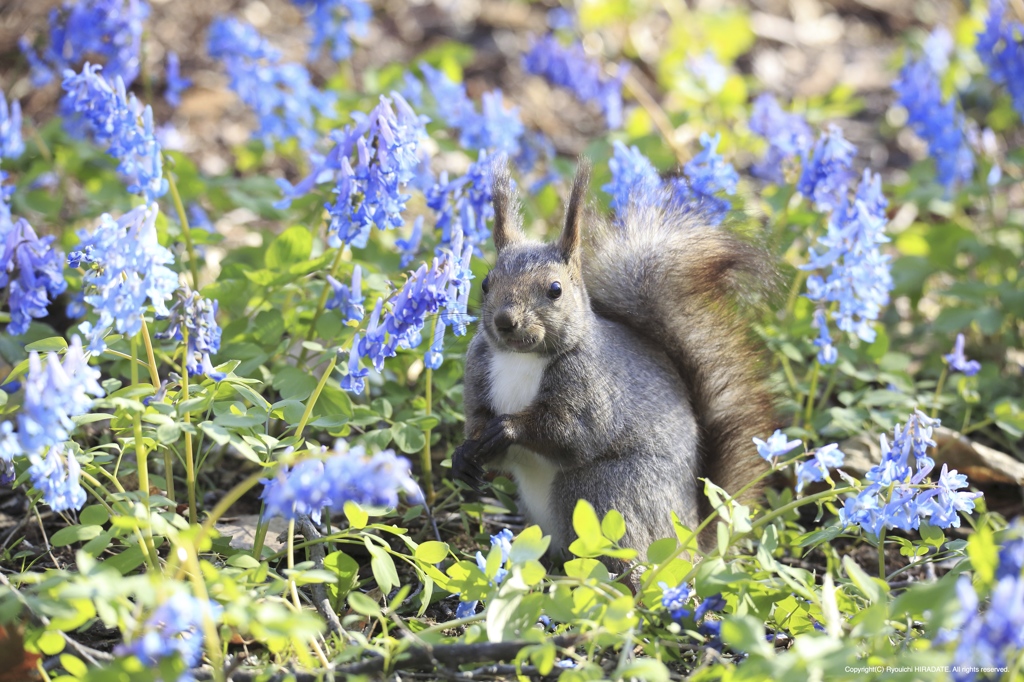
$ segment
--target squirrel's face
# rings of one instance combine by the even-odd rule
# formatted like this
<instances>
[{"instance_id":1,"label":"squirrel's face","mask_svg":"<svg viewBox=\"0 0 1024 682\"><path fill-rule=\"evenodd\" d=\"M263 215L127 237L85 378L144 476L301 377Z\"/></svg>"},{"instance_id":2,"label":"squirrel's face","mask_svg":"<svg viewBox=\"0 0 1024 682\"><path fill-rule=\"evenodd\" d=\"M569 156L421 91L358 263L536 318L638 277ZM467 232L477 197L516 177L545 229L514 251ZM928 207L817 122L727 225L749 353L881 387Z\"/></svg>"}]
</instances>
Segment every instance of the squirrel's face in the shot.
<instances>
[{"instance_id":1,"label":"squirrel's face","mask_svg":"<svg viewBox=\"0 0 1024 682\"><path fill-rule=\"evenodd\" d=\"M535 243L524 243L503 250L499 255L497 263L482 283L483 297L481 312L481 325L493 347L503 350L526 353L555 354L572 346L586 321L589 303L578 272L560 261L555 248Z\"/></svg>"},{"instance_id":2,"label":"squirrel's face","mask_svg":"<svg viewBox=\"0 0 1024 682\"><path fill-rule=\"evenodd\" d=\"M517 197L506 168L496 168L492 190L495 213L493 236L498 255L495 266L482 283L481 326L490 343L497 349L526 353L557 354L576 346L590 318L590 306L582 278L580 231L584 200L589 179L589 164L580 162L567 208L565 225L558 241L549 245L528 241L523 234Z\"/></svg>"}]
</instances>

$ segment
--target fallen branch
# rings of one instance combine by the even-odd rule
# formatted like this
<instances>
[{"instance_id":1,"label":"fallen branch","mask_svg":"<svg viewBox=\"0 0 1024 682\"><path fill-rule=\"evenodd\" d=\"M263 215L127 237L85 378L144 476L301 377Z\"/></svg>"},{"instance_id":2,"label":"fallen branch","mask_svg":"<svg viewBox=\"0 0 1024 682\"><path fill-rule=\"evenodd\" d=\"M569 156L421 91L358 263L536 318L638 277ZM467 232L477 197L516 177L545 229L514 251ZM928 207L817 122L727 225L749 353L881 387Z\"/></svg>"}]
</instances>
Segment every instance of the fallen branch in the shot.
<instances>
[{"instance_id":1,"label":"fallen branch","mask_svg":"<svg viewBox=\"0 0 1024 682\"><path fill-rule=\"evenodd\" d=\"M317 610L326 622L329 632L335 633L342 632L342 626L339 618L330 602L326 587L323 583L313 583L311 587L313 602ZM310 543L307 549L316 569L323 569L325 554L323 543L317 541L323 538L308 516L301 516L297 522L297 528L306 540Z\"/></svg>"}]
</instances>

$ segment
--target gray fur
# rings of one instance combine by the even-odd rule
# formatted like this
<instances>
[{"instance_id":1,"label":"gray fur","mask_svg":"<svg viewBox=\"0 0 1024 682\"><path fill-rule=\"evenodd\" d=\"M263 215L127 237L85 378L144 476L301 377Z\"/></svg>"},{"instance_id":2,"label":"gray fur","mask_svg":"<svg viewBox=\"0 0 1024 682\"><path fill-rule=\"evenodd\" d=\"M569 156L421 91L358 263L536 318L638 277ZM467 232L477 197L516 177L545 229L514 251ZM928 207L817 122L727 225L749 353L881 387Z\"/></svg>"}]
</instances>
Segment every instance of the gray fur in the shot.
<instances>
[{"instance_id":1,"label":"gray fur","mask_svg":"<svg viewBox=\"0 0 1024 682\"><path fill-rule=\"evenodd\" d=\"M612 508L622 512L628 528L623 544L644 554L651 541L673 536L671 511L692 529L707 512L700 476L726 477L719 485L735 490L761 470L749 437L764 434L771 417L771 404L745 329L730 300L736 284L748 284L745 272L755 261L762 270L769 261L724 230L702 226L680 215L653 211L632 213L624 226L606 226L584 210L589 167L581 164L569 203L562 237L552 245L527 241L521 232L516 200L505 171L496 172L495 195L497 262L489 275L477 331L469 347L465 371L466 442L453 455L453 475L478 484L482 465L513 471L523 448L556 466L548 525L553 551L563 551L574 538L571 520L577 500L588 499L601 516ZM532 353L546 359L538 393L526 407L514 414L496 414L491 401L493 353ZM752 423L736 424L730 405ZM561 284L561 297L551 298L552 282ZM759 415L737 403L754 404ZM527 517L539 515L527 507Z\"/></svg>"}]
</instances>

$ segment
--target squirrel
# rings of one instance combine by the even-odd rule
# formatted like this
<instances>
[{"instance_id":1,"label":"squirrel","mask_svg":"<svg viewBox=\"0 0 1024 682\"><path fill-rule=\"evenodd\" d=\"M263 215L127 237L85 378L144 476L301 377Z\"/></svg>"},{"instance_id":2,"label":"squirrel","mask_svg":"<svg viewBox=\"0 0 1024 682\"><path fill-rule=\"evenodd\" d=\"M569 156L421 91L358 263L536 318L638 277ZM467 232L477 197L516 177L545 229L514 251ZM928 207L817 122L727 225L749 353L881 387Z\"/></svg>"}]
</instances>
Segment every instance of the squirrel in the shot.
<instances>
[{"instance_id":1,"label":"squirrel","mask_svg":"<svg viewBox=\"0 0 1024 682\"><path fill-rule=\"evenodd\" d=\"M700 478L706 478L732 494L755 479L768 466L755 452L751 439L774 429L773 396L766 382L767 367L739 303L761 298L775 274L766 250L679 207L635 202L620 221L609 224L585 206L590 176L590 163L581 157L567 206L564 227L557 242L545 244L524 237L518 194L505 167L495 167L493 185L495 264L483 281L480 322L466 353L464 386L466 441L452 453L452 475L479 490L484 466L509 473L518 485L520 509L551 538L549 554L563 554L575 537L571 518L578 500L588 500L600 516L615 508L624 516L627 532L619 543L644 557L652 541L675 536L670 511L692 530L712 511ZM714 533L697 539L702 551L713 545ZM760 494L755 485L743 499Z\"/></svg>"}]
</instances>

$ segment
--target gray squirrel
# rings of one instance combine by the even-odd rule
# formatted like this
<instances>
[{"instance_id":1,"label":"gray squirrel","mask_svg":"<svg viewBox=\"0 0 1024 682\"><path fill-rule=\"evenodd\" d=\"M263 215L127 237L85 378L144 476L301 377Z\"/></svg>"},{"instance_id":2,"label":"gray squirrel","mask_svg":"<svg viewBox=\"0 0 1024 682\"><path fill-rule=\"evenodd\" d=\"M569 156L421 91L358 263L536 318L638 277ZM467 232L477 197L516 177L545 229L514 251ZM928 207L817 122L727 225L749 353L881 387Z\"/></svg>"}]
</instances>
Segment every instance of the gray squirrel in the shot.
<instances>
[{"instance_id":1,"label":"gray squirrel","mask_svg":"<svg viewBox=\"0 0 1024 682\"><path fill-rule=\"evenodd\" d=\"M495 265L483 281L480 320L466 356L464 391L466 440L452 455L452 475L479 489L485 467L510 473L518 485L521 511L553 539L549 552L563 553L575 537L571 520L578 499L589 500L601 517L613 508L623 514L628 531L620 543L644 555L651 542L674 535L670 511L692 530L711 510L700 479L705 477L732 494L758 476L765 468L751 440L774 429L773 398L765 380L766 366L739 304L742 298L757 299L773 278L774 269L766 251L722 227L707 225L698 214L670 206L633 205L621 221L610 225L585 207L591 168L582 158L572 187L561 238L549 245L525 239L518 196L505 167L495 167L493 186ZM704 548L713 535L700 538Z\"/></svg>"}]
</instances>

